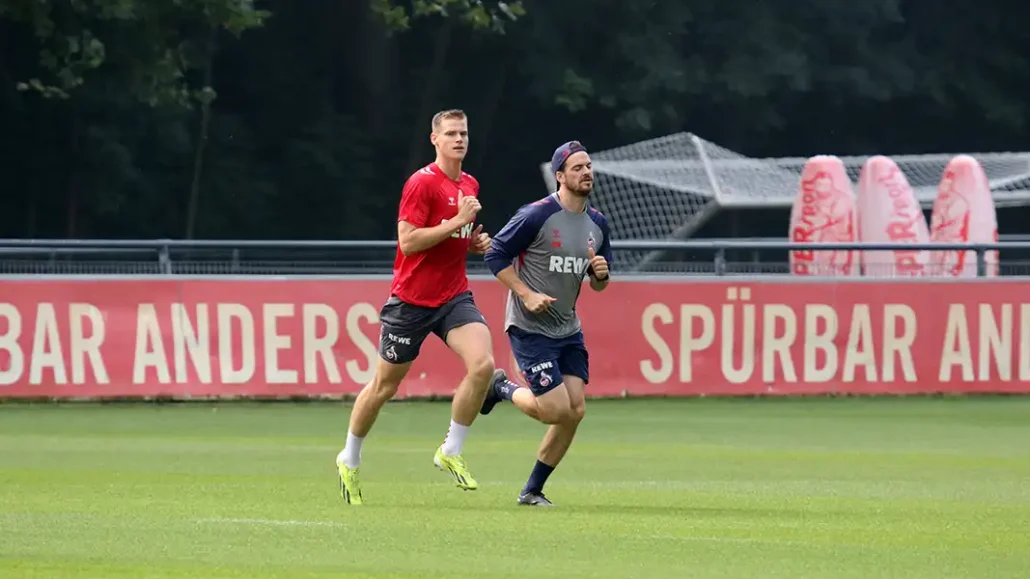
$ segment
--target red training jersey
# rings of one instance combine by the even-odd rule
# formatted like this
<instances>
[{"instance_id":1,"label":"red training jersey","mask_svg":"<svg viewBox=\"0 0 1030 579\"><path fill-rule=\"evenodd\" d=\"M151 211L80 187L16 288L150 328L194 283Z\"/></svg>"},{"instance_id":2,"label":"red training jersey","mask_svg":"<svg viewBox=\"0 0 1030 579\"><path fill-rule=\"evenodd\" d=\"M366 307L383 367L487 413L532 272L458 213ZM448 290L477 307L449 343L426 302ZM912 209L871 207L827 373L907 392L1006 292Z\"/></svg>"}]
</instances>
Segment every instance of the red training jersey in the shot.
<instances>
[{"instance_id":1,"label":"red training jersey","mask_svg":"<svg viewBox=\"0 0 1030 579\"><path fill-rule=\"evenodd\" d=\"M406 303L428 307L438 307L469 289L466 264L474 224L469 224L440 243L424 251L405 256L398 247L395 259L391 293ZM470 196L478 197L479 183L474 177L462 171L458 181L451 180L435 163L431 163L410 176L404 186L398 212L398 222L405 221L417 228L434 227L456 216L458 212L458 198Z\"/></svg>"}]
</instances>

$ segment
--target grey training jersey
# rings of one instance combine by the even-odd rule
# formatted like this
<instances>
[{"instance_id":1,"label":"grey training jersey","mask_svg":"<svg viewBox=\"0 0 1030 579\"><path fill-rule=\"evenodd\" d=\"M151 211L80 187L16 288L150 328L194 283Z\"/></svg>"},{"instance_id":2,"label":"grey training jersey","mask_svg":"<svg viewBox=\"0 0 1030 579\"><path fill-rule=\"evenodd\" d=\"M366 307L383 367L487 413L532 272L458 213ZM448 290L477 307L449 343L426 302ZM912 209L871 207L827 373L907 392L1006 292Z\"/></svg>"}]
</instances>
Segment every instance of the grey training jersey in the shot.
<instances>
[{"instance_id":1,"label":"grey training jersey","mask_svg":"<svg viewBox=\"0 0 1030 579\"><path fill-rule=\"evenodd\" d=\"M492 245L485 257L490 268L495 275L510 265L514 266L519 278L532 290L557 299L550 309L540 314L533 314L526 310L520 297L509 291L506 310L505 329L515 326L525 331L555 338L564 338L579 332L581 327L576 310L576 302L588 272L589 248L612 264L609 227L606 218L598 211L589 207L583 212L573 212L563 208L556 193L522 208L493 239Z\"/></svg>"}]
</instances>

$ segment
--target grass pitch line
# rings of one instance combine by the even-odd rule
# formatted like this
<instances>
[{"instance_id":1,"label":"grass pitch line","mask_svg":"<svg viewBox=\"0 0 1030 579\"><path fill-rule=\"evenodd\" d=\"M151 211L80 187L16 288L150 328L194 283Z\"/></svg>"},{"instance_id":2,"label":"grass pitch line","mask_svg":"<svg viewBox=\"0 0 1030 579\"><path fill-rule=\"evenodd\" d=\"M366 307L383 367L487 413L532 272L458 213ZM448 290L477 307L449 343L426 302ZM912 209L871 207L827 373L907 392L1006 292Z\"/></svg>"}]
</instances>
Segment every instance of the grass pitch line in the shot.
<instances>
[{"instance_id":1,"label":"grass pitch line","mask_svg":"<svg viewBox=\"0 0 1030 579\"><path fill-rule=\"evenodd\" d=\"M693 536L687 535L682 536L662 534L652 534L648 538L656 540L695 542L731 543L742 544L758 544L788 546L810 546L808 543L786 540L769 539L746 537ZM622 535L620 536L635 537L632 535Z\"/></svg>"},{"instance_id":2,"label":"grass pitch line","mask_svg":"<svg viewBox=\"0 0 1030 579\"><path fill-rule=\"evenodd\" d=\"M243 518L206 518L197 520L199 523L226 524L261 526L305 527L345 527L346 525L340 522L322 521L286 520Z\"/></svg>"}]
</instances>

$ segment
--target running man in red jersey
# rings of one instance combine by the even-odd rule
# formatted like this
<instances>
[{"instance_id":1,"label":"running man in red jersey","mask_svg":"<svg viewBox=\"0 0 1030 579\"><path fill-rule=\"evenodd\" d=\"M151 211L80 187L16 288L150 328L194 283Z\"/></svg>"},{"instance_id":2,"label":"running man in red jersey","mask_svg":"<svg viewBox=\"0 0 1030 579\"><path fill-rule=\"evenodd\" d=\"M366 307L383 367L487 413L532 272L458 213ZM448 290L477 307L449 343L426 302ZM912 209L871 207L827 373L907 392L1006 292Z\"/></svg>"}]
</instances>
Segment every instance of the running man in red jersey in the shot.
<instances>
[{"instance_id":1,"label":"running man in red jersey","mask_svg":"<svg viewBox=\"0 0 1030 579\"><path fill-rule=\"evenodd\" d=\"M351 414L346 445L337 458L342 496L351 504L363 504L359 475L362 442L372 427L382 406L394 396L429 334L434 334L462 359L467 372L453 398L450 427L444 442L436 451L433 464L450 474L459 488L473 490L479 488L460 453L468 431L482 406L488 389L503 373L495 371L490 333L469 289L466 267L467 253L484 254L491 244L491 238L473 225L480 207L478 181L461 169L468 145L467 117L461 110L447 110L433 116L430 139L436 150L436 161L412 174L403 188L398 217L398 247L390 296L380 312L381 325L378 363L373 379L358 395Z\"/></svg>"}]
</instances>

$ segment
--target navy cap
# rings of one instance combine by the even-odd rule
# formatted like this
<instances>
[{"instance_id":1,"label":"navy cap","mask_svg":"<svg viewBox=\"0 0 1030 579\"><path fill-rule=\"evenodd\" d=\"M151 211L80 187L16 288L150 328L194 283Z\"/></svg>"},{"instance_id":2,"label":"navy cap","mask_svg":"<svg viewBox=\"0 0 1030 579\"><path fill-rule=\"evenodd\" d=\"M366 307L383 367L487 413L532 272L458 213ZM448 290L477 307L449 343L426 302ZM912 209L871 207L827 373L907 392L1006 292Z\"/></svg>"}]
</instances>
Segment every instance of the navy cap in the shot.
<instances>
[{"instance_id":1,"label":"navy cap","mask_svg":"<svg viewBox=\"0 0 1030 579\"><path fill-rule=\"evenodd\" d=\"M586 152L585 148L579 141L571 141L562 145L556 149L552 157L552 173L556 173L562 170L565 162L571 155L577 152Z\"/></svg>"}]
</instances>

